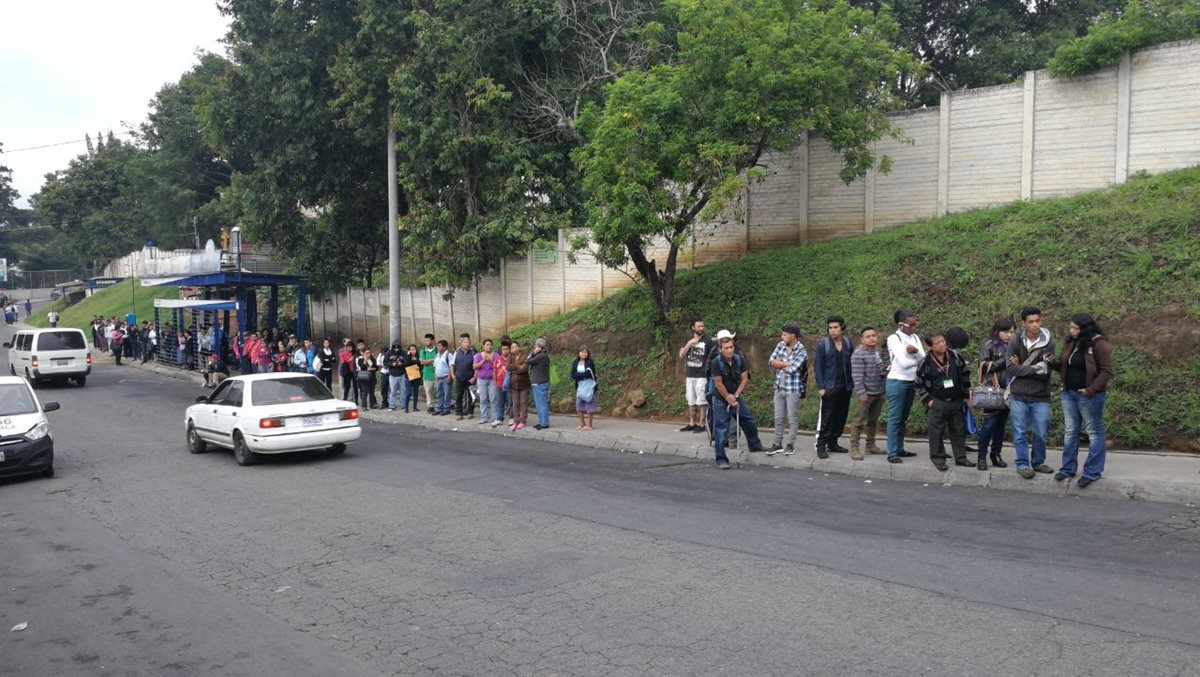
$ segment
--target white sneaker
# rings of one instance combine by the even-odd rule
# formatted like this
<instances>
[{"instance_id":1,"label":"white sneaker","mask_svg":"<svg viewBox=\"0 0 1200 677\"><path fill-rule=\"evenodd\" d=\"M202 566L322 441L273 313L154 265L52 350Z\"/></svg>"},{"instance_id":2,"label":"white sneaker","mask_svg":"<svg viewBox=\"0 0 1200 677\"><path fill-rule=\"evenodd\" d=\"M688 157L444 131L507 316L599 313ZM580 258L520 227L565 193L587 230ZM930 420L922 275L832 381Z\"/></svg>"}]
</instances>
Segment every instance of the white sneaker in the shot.
<instances>
[{"instance_id":1,"label":"white sneaker","mask_svg":"<svg viewBox=\"0 0 1200 677\"><path fill-rule=\"evenodd\" d=\"M510 426L515 425L515 421L513 418L509 418L506 424Z\"/></svg>"},{"instance_id":2,"label":"white sneaker","mask_svg":"<svg viewBox=\"0 0 1200 677\"><path fill-rule=\"evenodd\" d=\"M787 456L793 455L795 452L794 446L793 445L788 445L785 449L784 451L784 455Z\"/></svg>"},{"instance_id":3,"label":"white sneaker","mask_svg":"<svg viewBox=\"0 0 1200 677\"><path fill-rule=\"evenodd\" d=\"M494 428L498 427L501 423L501 421L500 420L496 420L491 423L491 427Z\"/></svg>"},{"instance_id":4,"label":"white sneaker","mask_svg":"<svg viewBox=\"0 0 1200 677\"><path fill-rule=\"evenodd\" d=\"M489 421L482 419L478 421L478 424L483 425L488 423Z\"/></svg>"}]
</instances>

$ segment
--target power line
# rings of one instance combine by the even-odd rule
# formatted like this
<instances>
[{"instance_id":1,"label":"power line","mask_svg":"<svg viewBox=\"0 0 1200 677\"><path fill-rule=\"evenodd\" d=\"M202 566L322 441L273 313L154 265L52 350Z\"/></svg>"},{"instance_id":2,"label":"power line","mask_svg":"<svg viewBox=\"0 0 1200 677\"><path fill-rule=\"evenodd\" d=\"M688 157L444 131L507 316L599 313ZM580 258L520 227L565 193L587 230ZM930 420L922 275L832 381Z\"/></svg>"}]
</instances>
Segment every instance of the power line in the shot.
<instances>
[{"instance_id":1,"label":"power line","mask_svg":"<svg viewBox=\"0 0 1200 677\"><path fill-rule=\"evenodd\" d=\"M9 150L2 150L0 153L7 154L62 146L86 142L87 138L73 140L36 146L27 147ZM109 132L115 135L128 135L136 133L131 130L117 132Z\"/></svg>"}]
</instances>

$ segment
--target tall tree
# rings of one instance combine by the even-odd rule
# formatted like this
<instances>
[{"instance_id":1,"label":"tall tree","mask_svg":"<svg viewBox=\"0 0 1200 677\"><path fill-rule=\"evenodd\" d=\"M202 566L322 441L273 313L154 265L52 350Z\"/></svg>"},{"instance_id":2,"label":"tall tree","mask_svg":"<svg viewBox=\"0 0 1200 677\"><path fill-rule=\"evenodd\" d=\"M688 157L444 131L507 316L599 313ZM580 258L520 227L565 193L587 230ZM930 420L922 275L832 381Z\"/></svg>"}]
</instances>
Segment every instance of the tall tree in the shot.
<instances>
[{"instance_id":1,"label":"tall tree","mask_svg":"<svg viewBox=\"0 0 1200 677\"><path fill-rule=\"evenodd\" d=\"M924 66L920 71L902 73L899 88L908 106L937 105L943 91L1008 83L1018 79L1025 71L1044 68L1057 47L1084 34L1097 18L1120 6L1126 0L898 0L888 3L883 0L853 0L852 4L876 11L891 9L900 27L895 44L909 51Z\"/></svg>"},{"instance_id":2,"label":"tall tree","mask_svg":"<svg viewBox=\"0 0 1200 677\"><path fill-rule=\"evenodd\" d=\"M609 87L603 108L592 107L582 124L588 141L576 155L583 172L589 219L598 260L611 267L632 264L652 295L660 322L670 324L679 248L698 221L714 216L760 172L757 165L765 151L793 149L805 131L821 133L844 158L843 180L850 181L877 165L886 172L889 162L875 157L871 144L893 129L885 111L896 105L894 86L901 71L914 67L910 56L892 46L897 27L885 10L877 13L851 7L843 1L808 3L796 0L671 0L666 4L678 32L674 37L669 61L622 75ZM668 249L665 260L650 259L647 250L664 241Z\"/></svg>"},{"instance_id":3,"label":"tall tree","mask_svg":"<svg viewBox=\"0 0 1200 677\"><path fill-rule=\"evenodd\" d=\"M332 71L341 93L337 101L348 122L360 129L377 130L390 109L396 130L400 178L405 197L405 264L416 281L466 287L476 274L497 266L503 257L524 252L535 240L553 237L558 227L579 222L581 200L577 173L569 154L582 141L575 124L583 103L599 100L602 86L627 67L641 63L648 52L638 34L653 12L650 0L470 0L458 3L368 0L359 5L356 40L344 46Z\"/></svg>"},{"instance_id":4,"label":"tall tree","mask_svg":"<svg viewBox=\"0 0 1200 677\"><path fill-rule=\"evenodd\" d=\"M272 243L318 286L334 287L353 282L368 284L386 256L386 170L383 138L367 138L340 122L344 114L333 104L338 95L330 69L343 45L355 39L357 4L331 0L300 0L284 3L268 3L257 0L226 0L219 6L232 20L227 38L232 62L217 79L216 86L203 97L200 113L209 141L234 170L231 185L222 197L251 239Z\"/></svg>"},{"instance_id":5,"label":"tall tree","mask_svg":"<svg viewBox=\"0 0 1200 677\"><path fill-rule=\"evenodd\" d=\"M39 221L55 228L62 236L59 240L64 266L96 266L109 259L123 255L140 246L145 233L139 225L142 219L141 206L136 198L132 168L143 159L147 151L110 135L107 141L94 144L89 152L72 160L67 169L47 174L44 186L30 199Z\"/></svg>"},{"instance_id":6,"label":"tall tree","mask_svg":"<svg viewBox=\"0 0 1200 677\"><path fill-rule=\"evenodd\" d=\"M15 214L16 210L15 202L20 196L19 192L13 187L11 169L0 163L0 223L5 222ZM0 141L0 155L3 155L3 143Z\"/></svg>"}]
</instances>

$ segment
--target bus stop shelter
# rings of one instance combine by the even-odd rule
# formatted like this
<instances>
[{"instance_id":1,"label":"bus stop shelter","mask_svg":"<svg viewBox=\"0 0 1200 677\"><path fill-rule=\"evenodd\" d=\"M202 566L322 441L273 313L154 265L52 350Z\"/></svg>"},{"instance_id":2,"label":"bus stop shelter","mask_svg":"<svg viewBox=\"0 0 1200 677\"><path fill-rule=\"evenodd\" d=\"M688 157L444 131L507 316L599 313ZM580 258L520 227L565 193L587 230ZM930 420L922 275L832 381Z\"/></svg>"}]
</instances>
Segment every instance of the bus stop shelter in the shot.
<instances>
[{"instance_id":1,"label":"bus stop shelter","mask_svg":"<svg viewBox=\"0 0 1200 677\"><path fill-rule=\"evenodd\" d=\"M266 327L278 325L279 297L279 287L297 287L296 312L296 335L302 342L305 337L307 326L307 283L305 278L283 275L234 271L217 272L155 278L142 278L142 286L162 286L195 287L203 289L201 300L235 301L237 325L240 330L255 330L259 329L258 294L263 288L267 290Z\"/></svg>"}]
</instances>

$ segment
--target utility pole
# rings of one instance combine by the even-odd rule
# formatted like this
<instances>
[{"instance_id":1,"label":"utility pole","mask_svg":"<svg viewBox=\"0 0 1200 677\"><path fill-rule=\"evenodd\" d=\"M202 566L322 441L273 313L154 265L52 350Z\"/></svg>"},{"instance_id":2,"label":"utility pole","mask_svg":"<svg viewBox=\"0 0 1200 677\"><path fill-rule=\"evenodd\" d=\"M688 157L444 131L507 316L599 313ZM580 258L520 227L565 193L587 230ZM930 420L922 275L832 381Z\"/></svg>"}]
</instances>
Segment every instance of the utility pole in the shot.
<instances>
[{"instance_id":1,"label":"utility pole","mask_svg":"<svg viewBox=\"0 0 1200 677\"><path fill-rule=\"evenodd\" d=\"M400 237L397 220L399 205L395 133L392 121L392 112L388 106L387 157L388 203L388 232L389 258L388 262L389 276L389 311L388 315L390 344L401 343L400 327L401 321L400 305L401 301L400 278Z\"/></svg>"}]
</instances>

